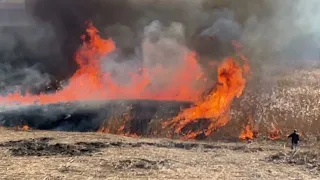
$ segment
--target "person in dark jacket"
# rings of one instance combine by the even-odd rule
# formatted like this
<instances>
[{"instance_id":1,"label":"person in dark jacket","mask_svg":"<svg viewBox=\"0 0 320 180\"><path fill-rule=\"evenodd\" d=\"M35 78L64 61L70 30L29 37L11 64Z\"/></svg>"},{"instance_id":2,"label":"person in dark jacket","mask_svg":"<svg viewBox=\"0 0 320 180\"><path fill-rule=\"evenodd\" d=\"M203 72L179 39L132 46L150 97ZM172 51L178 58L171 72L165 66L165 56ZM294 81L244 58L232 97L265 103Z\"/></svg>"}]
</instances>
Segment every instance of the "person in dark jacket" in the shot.
<instances>
[{"instance_id":1,"label":"person in dark jacket","mask_svg":"<svg viewBox=\"0 0 320 180\"><path fill-rule=\"evenodd\" d=\"M292 150L296 151L297 146L300 139L299 140L299 135L296 129L294 129L294 132L287 137L290 138L291 138L292 146L291 145Z\"/></svg>"}]
</instances>

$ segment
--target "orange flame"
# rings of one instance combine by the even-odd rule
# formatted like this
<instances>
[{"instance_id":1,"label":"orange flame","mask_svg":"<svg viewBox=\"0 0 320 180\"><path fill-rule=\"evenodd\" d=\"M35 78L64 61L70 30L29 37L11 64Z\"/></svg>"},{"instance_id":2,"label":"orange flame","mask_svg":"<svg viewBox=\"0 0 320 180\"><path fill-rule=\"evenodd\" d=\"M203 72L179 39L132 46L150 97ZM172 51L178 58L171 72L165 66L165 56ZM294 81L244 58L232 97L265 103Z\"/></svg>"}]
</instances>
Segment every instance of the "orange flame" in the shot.
<instances>
[{"instance_id":1,"label":"orange flame","mask_svg":"<svg viewBox=\"0 0 320 180\"><path fill-rule=\"evenodd\" d=\"M239 134L239 139L246 140L252 140L254 138L253 127L253 121L252 116L249 116L249 119L247 124L244 128L243 130L242 128L240 135Z\"/></svg>"},{"instance_id":2,"label":"orange flame","mask_svg":"<svg viewBox=\"0 0 320 180\"><path fill-rule=\"evenodd\" d=\"M29 130L29 126L27 125L25 125L21 128L25 131L28 131Z\"/></svg>"},{"instance_id":3,"label":"orange flame","mask_svg":"<svg viewBox=\"0 0 320 180\"><path fill-rule=\"evenodd\" d=\"M31 128L27 125L23 125L25 126L21 126L13 127L14 130L21 131L29 131L30 129Z\"/></svg>"},{"instance_id":4,"label":"orange flame","mask_svg":"<svg viewBox=\"0 0 320 180\"><path fill-rule=\"evenodd\" d=\"M270 140L275 140L281 138L281 135L282 133L280 129L273 124L275 123L271 123L271 129L269 130L268 137Z\"/></svg>"},{"instance_id":5,"label":"orange flame","mask_svg":"<svg viewBox=\"0 0 320 180\"><path fill-rule=\"evenodd\" d=\"M202 72L197 62L195 53L191 52L184 55L184 65L182 66L172 74L169 85L157 91L156 91L148 87L153 83L150 78L150 74L161 76L161 69L165 69L161 67L150 69L141 67L140 72L128 72L131 76L131 82L124 86L121 86L111 78L111 72L102 72L100 66L101 60L116 49L114 42L110 39L105 39L101 38L97 29L89 21L86 35L81 36L83 43L76 53L75 56L75 60L80 67L70 79L68 85L52 94L48 94L32 95L28 93L23 95L18 92L11 93L4 96L0 96L0 102L6 105L20 104L24 105L35 104L33 103L43 104L61 102L69 102L83 100L98 100L121 99L141 99L170 100L195 101L203 90L203 87L193 87L190 82L202 81L205 78L202 78ZM85 39L89 39L89 41L85 41Z\"/></svg>"},{"instance_id":6,"label":"orange flame","mask_svg":"<svg viewBox=\"0 0 320 180\"><path fill-rule=\"evenodd\" d=\"M236 97L238 98L242 93L245 86L246 81L243 76L244 74L243 69L233 58L228 58L223 61L218 70L218 82L216 86L216 89L211 91L210 94L203 99L196 102L194 107L189 108L184 110L176 117L171 121L164 123L164 127L170 126L175 128L175 133L181 133L182 129L186 127L186 125L192 122L196 122L202 119L207 119L211 121L207 129L203 131L193 132L188 133L184 138L194 138L202 133L203 133L207 136L211 134L214 130L225 125L229 122L229 112L231 104Z\"/></svg>"}]
</instances>

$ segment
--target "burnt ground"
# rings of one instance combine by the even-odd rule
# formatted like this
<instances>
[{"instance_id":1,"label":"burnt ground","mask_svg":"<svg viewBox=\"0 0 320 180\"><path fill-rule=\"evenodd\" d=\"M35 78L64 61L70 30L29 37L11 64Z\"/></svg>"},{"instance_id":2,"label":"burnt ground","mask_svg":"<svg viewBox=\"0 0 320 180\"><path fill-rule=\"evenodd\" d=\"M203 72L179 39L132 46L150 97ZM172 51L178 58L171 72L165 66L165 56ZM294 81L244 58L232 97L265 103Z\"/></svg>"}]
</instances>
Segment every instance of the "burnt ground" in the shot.
<instances>
[{"instance_id":1,"label":"burnt ground","mask_svg":"<svg viewBox=\"0 0 320 180\"><path fill-rule=\"evenodd\" d=\"M180 108L190 107L191 102L175 101L138 100L102 100L100 101L83 101L68 103L58 103L39 105L18 106L18 108L12 107L0 108L0 126L11 127L17 127L27 125L33 129L44 130L49 130L85 132L96 132L103 123L112 124L115 118L117 123L123 114L130 114L132 117L125 128L127 133L141 135L149 135L152 127L149 126L150 122L160 123L159 117L166 119L171 117L175 117L180 111Z\"/></svg>"},{"instance_id":2,"label":"burnt ground","mask_svg":"<svg viewBox=\"0 0 320 180\"><path fill-rule=\"evenodd\" d=\"M250 144L243 142L218 142L183 141L164 139L133 138L99 133L80 133L49 131L19 131L0 127L0 156L1 160L0 167L0 179L127 179L273 179L317 179L320 174L320 145L302 144L298 152L294 154L289 150L287 142L267 141L254 142Z\"/></svg>"}]
</instances>

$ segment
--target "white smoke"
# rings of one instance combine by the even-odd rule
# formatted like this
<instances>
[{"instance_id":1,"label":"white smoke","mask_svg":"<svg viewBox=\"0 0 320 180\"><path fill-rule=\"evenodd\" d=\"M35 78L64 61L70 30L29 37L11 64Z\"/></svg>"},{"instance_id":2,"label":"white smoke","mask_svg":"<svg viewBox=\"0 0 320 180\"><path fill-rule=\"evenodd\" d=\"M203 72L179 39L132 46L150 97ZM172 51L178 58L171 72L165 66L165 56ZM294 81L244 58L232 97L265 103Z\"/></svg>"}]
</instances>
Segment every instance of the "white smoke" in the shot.
<instances>
[{"instance_id":1,"label":"white smoke","mask_svg":"<svg viewBox=\"0 0 320 180\"><path fill-rule=\"evenodd\" d=\"M215 36L220 40L223 42L228 42L229 44L232 40L236 40L241 36L242 32L242 28L240 24L235 21L234 14L233 12L227 9L223 9L221 10L217 10L213 12L213 17L218 20L213 22L212 26L211 26L200 33L200 36Z\"/></svg>"},{"instance_id":2,"label":"white smoke","mask_svg":"<svg viewBox=\"0 0 320 180\"><path fill-rule=\"evenodd\" d=\"M108 56L103 62L103 71L111 73L112 79L120 85L126 85L130 84L131 73L136 74L142 69L143 73L150 80L151 84L147 85L154 91L160 91L166 88L173 88L170 86L182 86L179 82L173 83L173 79L176 74L185 69L187 56L191 53L185 44L185 30L183 24L177 22L173 22L168 26L164 26L160 21L156 20L144 27L142 44L140 45L141 51L133 56L127 57L123 57L116 52ZM198 73L192 75L195 77L202 72L200 66L196 65L195 72L189 72L185 71L184 73ZM193 87L195 82L190 81L185 85ZM181 83L186 83L182 78Z\"/></svg>"}]
</instances>

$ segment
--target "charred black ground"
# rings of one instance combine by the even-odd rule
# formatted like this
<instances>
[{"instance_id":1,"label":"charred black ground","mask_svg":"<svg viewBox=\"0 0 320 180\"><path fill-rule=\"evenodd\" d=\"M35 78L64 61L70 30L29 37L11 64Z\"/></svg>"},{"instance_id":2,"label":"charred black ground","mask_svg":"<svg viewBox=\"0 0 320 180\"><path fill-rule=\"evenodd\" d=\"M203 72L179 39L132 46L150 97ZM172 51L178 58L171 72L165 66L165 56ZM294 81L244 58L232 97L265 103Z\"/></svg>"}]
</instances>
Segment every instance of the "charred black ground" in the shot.
<instances>
[{"instance_id":1,"label":"charred black ground","mask_svg":"<svg viewBox=\"0 0 320 180\"><path fill-rule=\"evenodd\" d=\"M16 108L4 110L0 112L1 121L0 122L2 126L13 127L17 127L27 125L31 128L42 130L78 131L83 132L96 131L104 124L109 123L118 124L124 123L125 127L124 131L131 134L144 135L151 134L151 131L156 130L152 126L154 123L159 124L160 120L176 116L179 112L181 108L188 107L192 104L188 102L169 101L137 100L119 100L115 101L95 101L51 104L45 105L35 105L22 107L22 106ZM131 118L128 122L123 122L121 118L125 113L130 114ZM112 124L108 125L112 128Z\"/></svg>"}]
</instances>

